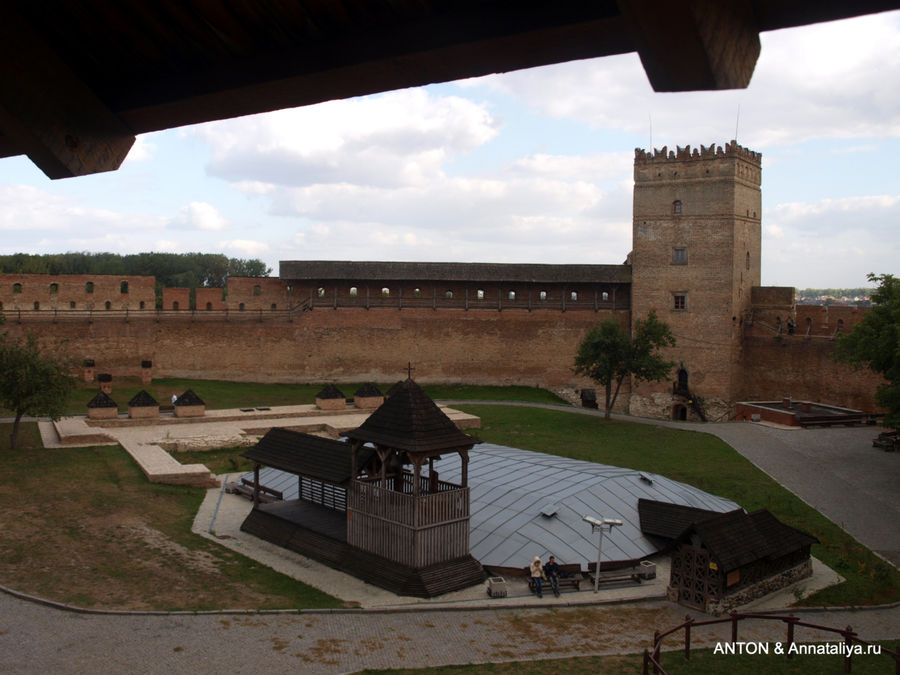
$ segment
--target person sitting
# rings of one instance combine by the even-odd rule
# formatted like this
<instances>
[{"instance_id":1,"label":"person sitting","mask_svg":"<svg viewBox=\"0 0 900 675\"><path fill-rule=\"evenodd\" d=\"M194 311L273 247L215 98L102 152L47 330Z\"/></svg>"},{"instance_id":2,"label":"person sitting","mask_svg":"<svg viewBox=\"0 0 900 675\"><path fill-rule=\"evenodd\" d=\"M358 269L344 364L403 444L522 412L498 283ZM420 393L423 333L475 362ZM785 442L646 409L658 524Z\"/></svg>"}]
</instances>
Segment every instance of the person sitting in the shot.
<instances>
[{"instance_id":1,"label":"person sitting","mask_svg":"<svg viewBox=\"0 0 900 675\"><path fill-rule=\"evenodd\" d=\"M536 593L538 598L542 598L542 579L543 571L540 557L536 556L530 566L530 576Z\"/></svg>"},{"instance_id":2,"label":"person sitting","mask_svg":"<svg viewBox=\"0 0 900 675\"><path fill-rule=\"evenodd\" d=\"M544 565L544 572L547 579L551 586L555 596L560 597L559 584L559 580L560 570L559 565L555 562L555 557L551 555L546 565Z\"/></svg>"}]
</instances>

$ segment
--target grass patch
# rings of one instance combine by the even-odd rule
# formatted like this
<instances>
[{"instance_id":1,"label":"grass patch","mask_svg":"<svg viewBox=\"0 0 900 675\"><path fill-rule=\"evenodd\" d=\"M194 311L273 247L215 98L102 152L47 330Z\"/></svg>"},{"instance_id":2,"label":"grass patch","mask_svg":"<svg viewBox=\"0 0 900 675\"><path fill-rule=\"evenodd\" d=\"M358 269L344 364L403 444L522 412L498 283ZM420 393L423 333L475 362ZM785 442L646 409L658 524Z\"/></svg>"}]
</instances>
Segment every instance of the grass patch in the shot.
<instances>
[{"instance_id":1,"label":"grass patch","mask_svg":"<svg viewBox=\"0 0 900 675\"><path fill-rule=\"evenodd\" d=\"M162 405L169 405L173 394L181 394L188 389L193 389L206 404L209 409L224 409L273 406L314 404L317 393L323 388L324 383L310 384L257 383L175 378L157 379L145 386L138 377L116 377L113 381L113 398L117 403L120 411L127 412L127 402L140 391L145 390ZM434 399L503 400L549 403L566 403L550 391L536 387L508 386L430 385L424 389ZM86 405L97 393L98 385L80 380L67 405L66 412L70 414L86 414ZM338 384L340 390L350 399L363 383ZM386 392L394 383L376 383L382 392Z\"/></svg>"},{"instance_id":2,"label":"grass patch","mask_svg":"<svg viewBox=\"0 0 900 675\"><path fill-rule=\"evenodd\" d=\"M668 674L715 675L728 672L732 675L756 675L760 673L836 675L843 673L843 657L836 655L796 655L791 659L773 654L775 643L769 643L770 655L731 655L715 654L713 649L691 649L691 660L686 661L681 651L662 653L661 664ZM562 673L569 675L593 675L597 673L612 673L627 675L642 673L643 655L581 657L546 660L452 666L415 669L367 669L359 672L370 675L555 675ZM864 675L888 674L894 672L894 663L890 655L857 655L852 658L852 672ZM883 641L878 643L884 648L896 650L896 641Z\"/></svg>"},{"instance_id":3,"label":"grass patch","mask_svg":"<svg viewBox=\"0 0 900 675\"><path fill-rule=\"evenodd\" d=\"M823 590L802 600L799 604L816 605L878 604L900 600L900 571L887 564L836 525L757 468L723 441L709 434L542 409L492 406L460 405L461 410L481 416L483 428L470 432L488 442L660 474L734 501L749 511L765 508L790 525L816 536L822 543L812 546L812 554L846 578L844 583Z\"/></svg>"},{"instance_id":4,"label":"grass patch","mask_svg":"<svg viewBox=\"0 0 900 675\"><path fill-rule=\"evenodd\" d=\"M20 448L12 453L8 447L9 424L0 424L0 523L0 583L39 596L88 607L165 610L176 609L340 607L341 601L190 532L190 527L205 493L203 489L150 483L120 446L43 450L35 423L23 424Z\"/></svg>"},{"instance_id":5,"label":"grass patch","mask_svg":"<svg viewBox=\"0 0 900 675\"><path fill-rule=\"evenodd\" d=\"M245 473L253 470L253 462L240 455L249 448L240 446L201 451L184 451L171 453L174 458L182 464L200 463L205 465L216 475L240 473Z\"/></svg>"}]
</instances>

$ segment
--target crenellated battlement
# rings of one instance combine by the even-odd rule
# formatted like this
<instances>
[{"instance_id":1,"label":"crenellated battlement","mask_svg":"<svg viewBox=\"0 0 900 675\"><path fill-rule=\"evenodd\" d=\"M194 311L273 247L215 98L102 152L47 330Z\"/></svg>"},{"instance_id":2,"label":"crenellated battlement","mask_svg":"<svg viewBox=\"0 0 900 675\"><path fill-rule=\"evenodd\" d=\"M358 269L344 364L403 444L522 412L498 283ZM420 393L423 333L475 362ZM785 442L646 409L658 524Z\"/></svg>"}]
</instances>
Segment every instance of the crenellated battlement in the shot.
<instances>
[{"instance_id":1,"label":"crenellated battlement","mask_svg":"<svg viewBox=\"0 0 900 675\"><path fill-rule=\"evenodd\" d=\"M640 148L635 148L635 164L653 164L674 161L702 160L731 157L737 157L761 167L762 154L744 147L733 140L724 145L711 144L707 146L702 145L698 148L693 148L689 145L682 147L677 145L674 151L665 146L660 149L653 148L651 152Z\"/></svg>"}]
</instances>

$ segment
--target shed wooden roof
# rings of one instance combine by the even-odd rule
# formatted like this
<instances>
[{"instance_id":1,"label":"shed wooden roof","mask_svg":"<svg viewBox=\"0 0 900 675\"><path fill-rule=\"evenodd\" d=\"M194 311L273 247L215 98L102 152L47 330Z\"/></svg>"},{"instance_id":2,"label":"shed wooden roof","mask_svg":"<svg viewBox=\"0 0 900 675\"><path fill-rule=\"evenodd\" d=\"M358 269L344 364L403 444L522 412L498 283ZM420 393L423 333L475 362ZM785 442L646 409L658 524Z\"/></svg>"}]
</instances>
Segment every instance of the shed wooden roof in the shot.
<instances>
[{"instance_id":1,"label":"shed wooden roof","mask_svg":"<svg viewBox=\"0 0 900 675\"><path fill-rule=\"evenodd\" d=\"M692 534L696 534L705 548L709 551L712 559L718 563L721 571L727 572L759 560L774 559L818 542L818 539L783 523L765 509L748 514L741 511L733 511L691 525L677 538L682 541L689 540Z\"/></svg>"},{"instance_id":2,"label":"shed wooden roof","mask_svg":"<svg viewBox=\"0 0 900 675\"><path fill-rule=\"evenodd\" d=\"M333 484L346 485L352 479L351 446L346 442L324 438L282 428L273 428L252 448L244 452L242 456L260 464L297 475L305 476ZM360 460L360 466L364 466L373 452L364 453Z\"/></svg>"},{"instance_id":3,"label":"shed wooden roof","mask_svg":"<svg viewBox=\"0 0 900 675\"><path fill-rule=\"evenodd\" d=\"M676 539L692 524L723 515L721 511L716 511L684 505L640 498L638 502L638 510L641 531L646 535L657 536L669 539Z\"/></svg>"},{"instance_id":4,"label":"shed wooden roof","mask_svg":"<svg viewBox=\"0 0 900 675\"><path fill-rule=\"evenodd\" d=\"M407 379L401 386L392 388L392 395L360 427L345 434L351 439L372 443L408 452L434 454L444 450L449 451L472 447L477 440L459 430L455 424L413 380Z\"/></svg>"}]
</instances>

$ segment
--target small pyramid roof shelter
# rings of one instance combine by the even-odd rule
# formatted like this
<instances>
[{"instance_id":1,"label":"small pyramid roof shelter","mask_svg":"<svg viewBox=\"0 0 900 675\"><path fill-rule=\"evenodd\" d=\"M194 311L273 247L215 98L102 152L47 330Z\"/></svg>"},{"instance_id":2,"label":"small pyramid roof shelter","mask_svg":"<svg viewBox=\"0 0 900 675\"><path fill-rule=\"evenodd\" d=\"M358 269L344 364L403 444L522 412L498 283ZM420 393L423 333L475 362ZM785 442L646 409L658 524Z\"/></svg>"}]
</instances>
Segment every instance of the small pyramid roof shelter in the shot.
<instances>
[{"instance_id":1,"label":"small pyramid roof shelter","mask_svg":"<svg viewBox=\"0 0 900 675\"><path fill-rule=\"evenodd\" d=\"M354 396L359 397L372 397L383 396L382 392L378 388L374 383L364 383L354 394Z\"/></svg>"},{"instance_id":2,"label":"small pyramid roof shelter","mask_svg":"<svg viewBox=\"0 0 900 675\"><path fill-rule=\"evenodd\" d=\"M399 386L392 387L393 395L358 428L347 433L348 438L406 452L408 454L438 455L442 453L471 448L477 442L474 438L460 431L455 424L412 379L408 379Z\"/></svg>"},{"instance_id":3,"label":"small pyramid roof shelter","mask_svg":"<svg viewBox=\"0 0 900 675\"><path fill-rule=\"evenodd\" d=\"M178 397L174 403L175 406L205 406L204 401L191 389L187 389L182 395Z\"/></svg>"},{"instance_id":4,"label":"small pyramid roof shelter","mask_svg":"<svg viewBox=\"0 0 900 675\"><path fill-rule=\"evenodd\" d=\"M147 392L145 390L141 390L128 403L129 407L150 407L159 405L157 401Z\"/></svg>"},{"instance_id":5,"label":"small pyramid roof shelter","mask_svg":"<svg viewBox=\"0 0 900 675\"><path fill-rule=\"evenodd\" d=\"M345 395L333 384L328 384L318 393L317 393L315 398L320 399L345 399Z\"/></svg>"},{"instance_id":6,"label":"small pyramid roof shelter","mask_svg":"<svg viewBox=\"0 0 900 675\"><path fill-rule=\"evenodd\" d=\"M99 391L87 404L87 408L116 408L117 404L109 395L102 391Z\"/></svg>"}]
</instances>

